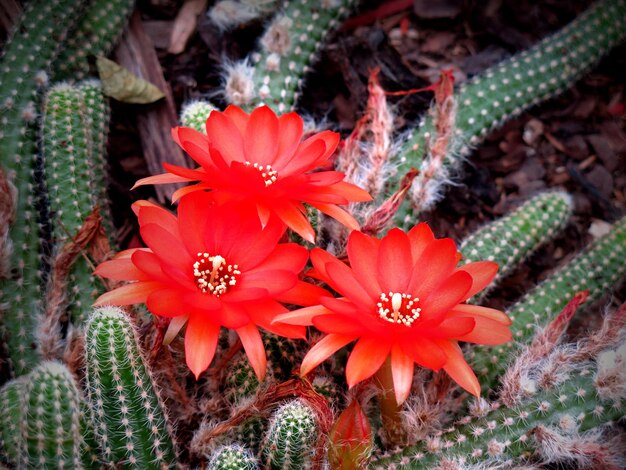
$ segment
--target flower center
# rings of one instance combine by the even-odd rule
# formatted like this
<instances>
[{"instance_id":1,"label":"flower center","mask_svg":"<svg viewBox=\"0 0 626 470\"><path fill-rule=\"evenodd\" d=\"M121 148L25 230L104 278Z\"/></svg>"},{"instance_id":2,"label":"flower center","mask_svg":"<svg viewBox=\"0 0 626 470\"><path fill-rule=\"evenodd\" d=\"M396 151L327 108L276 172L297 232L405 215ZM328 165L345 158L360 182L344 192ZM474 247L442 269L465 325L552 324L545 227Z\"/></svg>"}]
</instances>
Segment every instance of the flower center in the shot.
<instances>
[{"instance_id":1,"label":"flower center","mask_svg":"<svg viewBox=\"0 0 626 470\"><path fill-rule=\"evenodd\" d=\"M381 293L377 306L380 318L391 323L395 323L402 324L406 326L411 326L416 319L420 317L419 298L403 293L398 293L391 292L387 293Z\"/></svg>"},{"instance_id":2,"label":"flower center","mask_svg":"<svg viewBox=\"0 0 626 470\"><path fill-rule=\"evenodd\" d=\"M256 169L260 172L263 179L266 187L271 185L276 182L277 178L277 171L273 169L269 164L264 166L257 163L252 163L247 161L243 163L247 166L250 166Z\"/></svg>"},{"instance_id":3,"label":"flower center","mask_svg":"<svg viewBox=\"0 0 626 470\"><path fill-rule=\"evenodd\" d=\"M193 272L196 284L199 290L205 293L210 293L217 297L227 292L230 287L236 285L238 278L241 273L238 269L238 265L233 265L227 264L226 260L220 255L211 256L206 252L197 254L197 260L193 266Z\"/></svg>"}]
</instances>

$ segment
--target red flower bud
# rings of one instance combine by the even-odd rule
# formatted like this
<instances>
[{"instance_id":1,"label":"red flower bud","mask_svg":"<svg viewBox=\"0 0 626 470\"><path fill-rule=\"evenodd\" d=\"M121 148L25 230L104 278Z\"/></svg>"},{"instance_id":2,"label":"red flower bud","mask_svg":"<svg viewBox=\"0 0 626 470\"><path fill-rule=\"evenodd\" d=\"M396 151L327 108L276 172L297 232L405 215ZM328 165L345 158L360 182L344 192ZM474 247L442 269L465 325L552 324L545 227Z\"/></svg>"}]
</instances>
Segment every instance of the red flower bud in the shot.
<instances>
[{"instance_id":1,"label":"red flower bud","mask_svg":"<svg viewBox=\"0 0 626 470\"><path fill-rule=\"evenodd\" d=\"M365 414L356 399L342 412L330 431L329 440L328 461L332 470L346 470L362 468L366 468L373 450L372 432L370 424Z\"/></svg>"}]
</instances>

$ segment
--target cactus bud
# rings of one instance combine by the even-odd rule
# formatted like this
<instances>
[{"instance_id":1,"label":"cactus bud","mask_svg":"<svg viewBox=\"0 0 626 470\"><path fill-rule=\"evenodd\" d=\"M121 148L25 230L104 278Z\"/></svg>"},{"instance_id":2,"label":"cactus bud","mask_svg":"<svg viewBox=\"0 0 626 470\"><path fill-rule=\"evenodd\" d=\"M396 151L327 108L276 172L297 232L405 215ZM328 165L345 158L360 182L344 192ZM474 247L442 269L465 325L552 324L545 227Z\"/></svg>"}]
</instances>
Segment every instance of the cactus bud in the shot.
<instances>
[{"instance_id":1,"label":"cactus bud","mask_svg":"<svg viewBox=\"0 0 626 470\"><path fill-rule=\"evenodd\" d=\"M334 424L330 432L329 439L328 461L331 469L341 469L366 468L372 453L373 446L372 435L372 430L368 419L357 400L354 400L340 415Z\"/></svg>"}]
</instances>

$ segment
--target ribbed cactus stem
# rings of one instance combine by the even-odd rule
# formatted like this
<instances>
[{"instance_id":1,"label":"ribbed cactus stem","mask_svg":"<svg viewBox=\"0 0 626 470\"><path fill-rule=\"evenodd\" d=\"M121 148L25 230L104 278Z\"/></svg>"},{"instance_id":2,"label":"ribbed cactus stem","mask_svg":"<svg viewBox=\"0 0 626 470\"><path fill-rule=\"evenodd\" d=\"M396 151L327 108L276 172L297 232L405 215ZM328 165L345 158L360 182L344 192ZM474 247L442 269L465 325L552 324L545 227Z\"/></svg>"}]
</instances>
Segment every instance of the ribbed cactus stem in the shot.
<instances>
[{"instance_id":1,"label":"ribbed cactus stem","mask_svg":"<svg viewBox=\"0 0 626 470\"><path fill-rule=\"evenodd\" d=\"M532 436L539 429L546 429L562 437L564 441L571 440L588 430L601 427L623 417L626 398L623 391L626 386L626 347L617 349L623 356L616 361L616 353L613 349L599 355L597 363L591 364L584 360L565 366L566 376L561 376L557 385L541 388L534 383L529 385L523 397L513 406L506 406L500 402L488 403L483 400L475 413L462 418L450 428L388 457L381 457L372 462L371 468L387 469L394 465L407 469L437 468L445 462L454 462L461 465L500 463L506 468L511 468L537 452L539 438ZM604 383L608 378L611 382L608 394ZM549 457L543 449L540 453L546 461Z\"/></svg>"},{"instance_id":2,"label":"ribbed cactus stem","mask_svg":"<svg viewBox=\"0 0 626 470\"><path fill-rule=\"evenodd\" d=\"M313 451L318 432L316 418L314 413L310 406L300 400L294 400L283 405L276 411L271 420L266 436L262 445L262 453L263 463L266 468L274 470L301 469L310 468Z\"/></svg>"},{"instance_id":3,"label":"ribbed cactus stem","mask_svg":"<svg viewBox=\"0 0 626 470\"><path fill-rule=\"evenodd\" d=\"M99 82L91 81L80 85L60 84L53 87L48 91L44 105L44 115L41 128L42 151L47 182L55 253L73 239L87 217L98 204L110 234L112 230L107 211L106 184L104 164L105 139L108 126L108 109ZM83 323L86 309L104 289L103 283L92 274L94 262L87 261L86 254L76 259L69 276L67 293L70 316L75 323Z\"/></svg>"},{"instance_id":4,"label":"ribbed cactus stem","mask_svg":"<svg viewBox=\"0 0 626 470\"><path fill-rule=\"evenodd\" d=\"M135 329L128 317L122 310L112 307L105 307L94 311L87 322L85 353L88 400L97 438L104 452L105 460L111 465L124 464L124 468L164 469L176 467L176 457L167 421L162 404L138 343Z\"/></svg>"},{"instance_id":5,"label":"ribbed cactus stem","mask_svg":"<svg viewBox=\"0 0 626 470\"><path fill-rule=\"evenodd\" d=\"M82 437L81 428L81 398L73 378L66 366L57 362L45 362L32 371L26 384L22 404L24 422L21 428L21 439L25 447L18 466L25 465L31 468L79 468L81 464Z\"/></svg>"},{"instance_id":6,"label":"ribbed cactus stem","mask_svg":"<svg viewBox=\"0 0 626 470\"><path fill-rule=\"evenodd\" d=\"M206 121L212 111L217 108L208 101L197 100L185 104L182 109L180 119L182 126L189 127L206 134Z\"/></svg>"},{"instance_id":7,"label":"ribbed cactus stem","mask_svg":"<svg viewBox=\"0 0 626 470\"><path fill-rule=\"evenodd\" d=\"M29 2L7 41L0 64L0 163L17 189L16 219L9 233L14 245L10 261L16 275L10 280L0 280L0 304L8 305L2 319L2 334L6 339L11 362L15 375L25 374L35 366L39 358L34 337L41 309L43 268L40 255L41 243L39 236L38 213L38 184L35 180L36 158L35 134L32 126L37 117L38 92L48 81L47 72L65 37L78 18L83 2L79 0L35 0Z\"/></svg>"},{"instance_id":8,"label":"ribbed cactus stem","mask_svg":"<svg viewBox=\"0 0 626 470\"><path fill-rule=\"evenodd\" d=\"M455 138L448 149L448 158L444 163L449 167L458 165L461 160L457 156L468 154L471 148L479 143L490 131L529 108L558 94L570 86L626 36L626 0L600 0L567 26L532 47L489 69L462 85L455 94L457 106ZM392 192L400 179L411 167L419 168L427 163L425 151L428 142L432 143L434 137L434 121L427 116L414 131L410 133L396 157L398 167L397 178L389 188ZM415 215L407 205L397 215L397 223L402 224L414 219ZM436 179L431 183L436 184L441 182Z\"/></svg>"},{"instance_id":9,"label":"ribbed cactus stem","mask_svg":"<svg viewBox=\"0 0 626 470\"><path fill-rule=\"evenodd\" d=\"M463 240L460 245L460 250L463 255L462 263L474 262L483 260L494 261L498 263L499 269L496 277L490 286L479 295L469 300L476 304L499 280L507 275L518 266L541 246L553 238L567 223L572 212L572 199L569 194L559 191L552 191L537 195L509 214L493 222L487 224Z\"/></svg>"},{"instance_id":10,"label":"ribbed cactus stem","mask_svg":"<svg viewBox=\"0 0 626 470\"><path fill-rule=\"evenodd\" d=\"M283 1L283 8L271 21L260 42L260 50L252 55L250 61L237 63L228 70L224 92L227 100L232 103L250 110L265 103L280 113L292 110L298 99L298 91L302 85L303 79L323 42L326 35L339 25L339 20L349 12L356 0L324 0L317 2L306 0Z\"/></svg>"},{"instance_id":11,"label":"ribbed cactus stem","mask_svg":"<svg viewBox=\"0 0 626 470\"><path fill-rule=\"evenodd\" d=\"M227 30L246 23L266 15L275 10L280 2L280 0L220 0L214 4L212 8L207 13L212 22L219 28L223 30Z\"/></svg>"},{"instance_id":12,"label":"ribbed cactus stem","mask_svg":"<svg viewBox=\"0 0 626 470\"><path fill-rule=\"evenodd\" d=\"M63 49L55 63L53 74L54 80L81 80L89 75L89 64L87 60L89 56L106 56L111 50L123 31L124 27L133 8L134 0L91 0L88 5L74 32L68 38Z\"/></svg>"},{"instance_id":13,"label":"ribbed cactus stem","mask_svg":"<svg viewBox=\"0 0 626 470\"><path fill-rule=\"evenodd\" d=\"M501 375L507 367L512 345L527 343L535 333L537 325L541 325L561 311L577 292L588 289L590 295L585 305L589 305L595 300L608 293L611 287L626 276L626 216L613 225L609 233L596 240L574 258L557 270L513 305L507 312L513 323L511 327L515 341L502 346L493 347L481 346L473 347L469 362L478 374L484 390L496 385L497 377Z\"/></svg>"},{"instance_id":14,"label":"ribbed cactus stem","mask_svg":"<svg viewBox=\"0 0 626 470\"><path fill-rule=\"evenodd\" d=\"M220 448L212 455L206 470L256 470L259 468L255 459L249 450L239 445L234 444Z\"/></svg>"}]
</instances>

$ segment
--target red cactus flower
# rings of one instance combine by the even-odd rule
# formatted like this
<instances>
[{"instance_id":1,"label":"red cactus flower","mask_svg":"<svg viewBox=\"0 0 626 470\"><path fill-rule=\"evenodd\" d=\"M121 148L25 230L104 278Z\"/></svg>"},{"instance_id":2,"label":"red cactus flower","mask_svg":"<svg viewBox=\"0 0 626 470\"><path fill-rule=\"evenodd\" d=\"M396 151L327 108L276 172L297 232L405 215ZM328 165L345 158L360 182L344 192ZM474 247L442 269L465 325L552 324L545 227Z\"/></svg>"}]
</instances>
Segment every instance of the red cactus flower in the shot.
<instances>
[{"instance_id":1,"label":"red cactus flower","mask_svg":"<svg viewBox=\"0 0 626 470\"><path fill-rule=\"evenodd\" d=\"M266 357L258 326L282 336L293 338L305 338L304 327L273 323L275 316L288 311L279 301L305 305L319 302L318 296L324 291L299 280L297 276L309 259L306 249L294 243L277 244L283 232L283 225L273 217L262 227L253 207L228 204L216 207L207 193L198 192L184 198L179 205L178 218L158 206L146 201L139 201L132 206L138 217L141 235L148 248L131 249L120 253L112 260L100 264L94 273L108 279L134 281L100 296L94 305L124 305L145 303L150 311L157 316L173 318L170 326L178 331L186 322L185 349L187 365L197 377L209 366L214 355L221 326L235 330L259 379L265 375Z\"/></svg>"},{"instance_id":2,"label":"red cactus flower","mask_svg":"<svg viewBox=\"0 0 626 470\"><path fill-rule=\"evenodd\" d=\"M183 188L174 194L174 199L193 191L211 189L211 199L217 202L243 200L254 202L263 225L273 213L290 228L310 242L314 242L314 232L307 218L304 203L309 204L351 228L358 229L358 224L352 216L337 206L358 201L370 201L370 196L363 190L342 180L345 174L335 171L318 171L327 165L339 141L339 134L327 131L316 134L302 142L303 130L303 120L295 113L288 113L278 117L265 105L248 114L232 104L223 112L212 111L206 123L207 136L186 126L175 128L172 133L174 140L201 166L193 171L164 163L167 173L142 179L136 185L199 181L197 184Z\"/></svg>"},{"instance_id":3,"label":"red cactus flower","mask_svg":"<svg viewBox=\"0 0 626 470\"><path fill-rule=\"evenodd\" d=\"M280 315L276 320L299 325L312 325L326 334L306 355L301 366L301 373L306 374L345 345L357 340L346 366L347 382L350 387L370 377L390 358L396 401L401 404L410 392L415 363L433 370L443 369L462 387L478 397L480 387L475 375L464 359L457 341L464 341L490 345L503 343L511 339L509 318L498 310L462 303L488 285L497 272L497 264L492 262L476 262L457 267L460 256L452 239L435 239L427 224L419 224L407 233L394 228L381 241L355 231L349 237L347 248L350 267L321 249L312 249L311 256L315 274L344 298L321 298L320 304Z\"/></svg>"}]
</instances>

